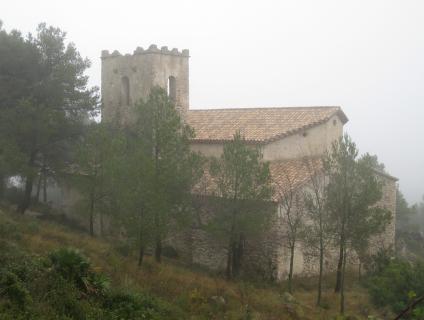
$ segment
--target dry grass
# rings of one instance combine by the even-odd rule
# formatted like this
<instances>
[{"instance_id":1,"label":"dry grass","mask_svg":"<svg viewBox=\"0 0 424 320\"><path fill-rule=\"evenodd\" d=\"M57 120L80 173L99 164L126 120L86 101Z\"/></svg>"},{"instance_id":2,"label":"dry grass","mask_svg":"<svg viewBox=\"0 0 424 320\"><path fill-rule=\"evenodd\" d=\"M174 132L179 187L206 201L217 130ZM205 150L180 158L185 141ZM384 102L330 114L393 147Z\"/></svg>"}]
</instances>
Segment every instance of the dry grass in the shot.
<instances>
[{"instance_id":1,"label":"dry grass","mask_svg":"<svg viewBox=\"0 0 424 320\"><path fill-rule=\"evenodd\" d=\"M5 218L17 222L21 233L19 242L30 252L44 255L49 252L60 247L73 247L79 249L89 258L96 269L107 274L111 278L113 285L130 290L145 290L181 307L189 315L187 319L264 319L268 320L279 319L334 319L338 313L338 296L333 293L331 288L325 288L323 295L323 300L327 308L315 308L316 291L311 284L315 284L315 279L298 279L296 284L298 289L294 294L297 303L293 304L284 302L284 284L274 285L268 285L243 282L228 282L218 276L210 275L205 272L193 270L166 259L162 264L155 263L149 256L141 269L136 266L136 257L125 257L119 254L111 242L97 238L92 238L85 234L73 231L64 226L27 217L17 217L16 214L0 214L0 225ZM375 315L379 313L371 306L366 291L350 279L348 285L346 313L354 316L358 319L366 319L369 314ZM227 303L221 305L217 305L210 301L213 296L223 297ZM247 307L250 311L251 318L244 318Z\"/></svg>"}]
</instances>

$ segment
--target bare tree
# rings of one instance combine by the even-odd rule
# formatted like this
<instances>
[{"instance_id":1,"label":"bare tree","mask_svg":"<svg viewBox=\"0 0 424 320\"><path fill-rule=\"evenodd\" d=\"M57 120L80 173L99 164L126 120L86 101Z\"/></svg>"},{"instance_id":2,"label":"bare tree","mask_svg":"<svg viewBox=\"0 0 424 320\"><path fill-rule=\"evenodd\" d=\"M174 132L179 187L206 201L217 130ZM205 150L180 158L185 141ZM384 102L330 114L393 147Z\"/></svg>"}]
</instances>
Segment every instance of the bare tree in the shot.
<instances>
[{"instance_id":1,"label":"bare tree","mask_svg":"<svg viewBox=\"0 0 424 320\"><path fill-rule=\"evenodd\" d=\"M292 293L292 283L294 268L294 261L295 249L298 242L302 237L302 233L304 225L304 213L305 213L302 195L302 190L296 186L294 177L292 177L286 170L283 174L283 181L279 182L275 181L276 186L276 191L280 208L279 213L283 223L284 236L286 240L286 245L290 252L290 259L288 281L288 291Z\"/></svg>"},{"instance_id":2,"label":"bare tree","mask_svg":"<svg viewBox=\"0 0 424 320\"><path fill-rule=\"evenodd\" d=\"M331 226L331 221L328 210L326 208L327 195L326 190L327 179L325 171L324 171L322 159L318 158L305 158L303 162L308 176L307 186L303 195L306 212L307 222L305 237L306 244L312 251L314 255L318 256L319 266L317 293L317 299L316 303L318 307L321 303L322 287L322 280L324 265L324 259L326 250L332 239Z\"/></svg>"}]
</instances>

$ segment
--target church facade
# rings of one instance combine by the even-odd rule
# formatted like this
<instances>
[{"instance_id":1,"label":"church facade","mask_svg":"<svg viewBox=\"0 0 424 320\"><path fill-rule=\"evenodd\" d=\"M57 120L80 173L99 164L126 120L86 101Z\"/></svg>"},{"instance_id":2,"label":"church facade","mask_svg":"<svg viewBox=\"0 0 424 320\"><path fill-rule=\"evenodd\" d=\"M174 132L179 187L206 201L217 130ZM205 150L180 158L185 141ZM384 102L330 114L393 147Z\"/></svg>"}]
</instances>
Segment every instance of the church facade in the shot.
<instances>
[{"instance_id":1,"label":"church facade","mask_svg":"<svg viewBox=\"0 0 424 320\"><path fill-rule=\"evenodd\" d=\"M280 186L286 184L288 177L294 189L306 187L309 176L305 164L305 158L315 159L323 155L333 142L343 135L343 126L349 121L342 109L336 106L252 108L216 109L206 109L198 110L189 108L189 52L152 45L147 49L137 48L133 54L123 55L116 51L111 53L102 51L102 119L107 122L118 117L124 121L131 121L134 103L147 97L152 87L159 86L165 88L179 111L183 120L195 130L195 137L191 142L191 149L209 157L218 157L222 153L224 144L231 139L236 131L240 131L248 144L257 146L261 149L264 161L269 161L273 184ZM195 228L181 235L176 235L172 242L183 251L191 263L202 265L212 269L223 269L226 261L226 253L224 248L202 230ZM262 239L262 247L256 250L253 244L250 254L252 260L260 261L271 269L277 279L285 278L288 268L288 259L289 253L282 233L285 226L277 221ZM384 233L374 239L376 247L389 247L394 245L395 237L396 179L381 172L380 177L384 182L384 194L380 204L392 212L393 220ZM313 264L307 256L305 249L299 244L295 256L295 273L301 274L313 272ZM215 187L207 178L194 192L198 194L206 195ZM277 195L273 199L277 211L281 209ZM268 254L266 258L259 256L265 252Z\"/></svg>"}]
</instances>

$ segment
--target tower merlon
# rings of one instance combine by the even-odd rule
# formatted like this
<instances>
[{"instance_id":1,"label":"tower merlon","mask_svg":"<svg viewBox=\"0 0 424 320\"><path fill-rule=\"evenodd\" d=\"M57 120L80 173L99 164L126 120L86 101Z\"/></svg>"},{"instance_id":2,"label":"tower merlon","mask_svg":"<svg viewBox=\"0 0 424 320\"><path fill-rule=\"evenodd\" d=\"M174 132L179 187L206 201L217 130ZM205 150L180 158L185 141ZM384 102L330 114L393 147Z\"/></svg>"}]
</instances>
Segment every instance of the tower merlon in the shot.
<instances>
[{"instance_id":1,"label":"tower merlon","mask_svg":"<svg viewBox=\"0 0 424 320\"><path fill-rule=\"evenodd\" d=\"M144 49L141 47L137 47L134 51L132 55L130 54L125 54L124 56L146 55L147 54L156 54L169 55L174 56L189 57L189 50L184 48L181 52L176 48L171 49L173 50L169 50L167 46L163 46L159 49L156 44L153 44L148 47L148 49ZM101 54L101 58L104 59L106 58L121 57L123 56L119 51L115 50L111 53L107 50L102 50Z\"/></svg>"}]
</instances>

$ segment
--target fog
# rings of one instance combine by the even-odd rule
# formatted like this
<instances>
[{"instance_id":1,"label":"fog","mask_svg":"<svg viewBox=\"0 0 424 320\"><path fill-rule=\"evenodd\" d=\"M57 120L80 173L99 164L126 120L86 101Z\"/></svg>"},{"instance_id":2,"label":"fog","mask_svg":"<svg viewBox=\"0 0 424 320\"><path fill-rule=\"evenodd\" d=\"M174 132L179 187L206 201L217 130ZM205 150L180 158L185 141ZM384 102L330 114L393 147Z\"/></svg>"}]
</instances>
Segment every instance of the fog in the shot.
<instances>
[{"instance_id":1,"label":"fog","mask_svg":"<svg viewBox=\"0 0 424 320\"><path fill-rule=\"evenodd\" d=\"M101 49L118 50L122 53L132 53L137 46L147 47L153 43L164 46L190 49L190 108L219 107L243 107L340 105L350 120L345 128L357 143L361 152L376 154L385 165L389 173L399 178L400 187L409 202L419 201L424 191L424 2L420 0L392 1L388 0L358 1L328 0L292 1L249 1L245 0L183 1L59 1L3 1L0 5L0 18L7 30L15 28L24 32L34 32L37 24L43 22L59 27L68 33L68 39L74 42L81 53L93 62L88 74L92 85L100 86L100 53Z\"/></svg>"}]
</instances>

